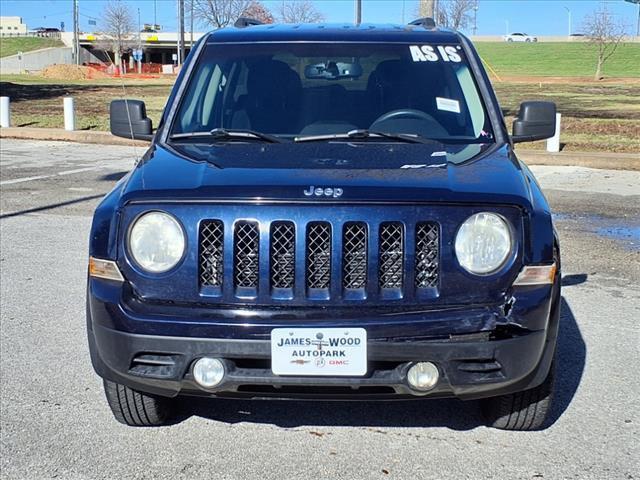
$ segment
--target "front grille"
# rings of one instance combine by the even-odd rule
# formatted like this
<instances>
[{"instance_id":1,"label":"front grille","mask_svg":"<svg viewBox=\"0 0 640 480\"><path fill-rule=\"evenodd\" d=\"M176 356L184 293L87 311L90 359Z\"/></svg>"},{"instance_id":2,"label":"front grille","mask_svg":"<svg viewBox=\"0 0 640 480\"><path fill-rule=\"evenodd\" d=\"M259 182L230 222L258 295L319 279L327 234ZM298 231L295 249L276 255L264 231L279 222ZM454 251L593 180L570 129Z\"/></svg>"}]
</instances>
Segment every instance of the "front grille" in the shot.
<instances>
[{"instance_id":1,"label":"front grille","mask_svg":"<svg viewBox=\"0 0 640 480\"><path fill-rule=\"evenodd\" d=\"M331 273L331 227L329 223L323 222L315 222L308 225L306 239L306 269L307 273L306 284L307 288L312 289L328 289L330 285Z\"/></svg>"},{"instance_id":2,"label":"front grille","mask_svg":"<svg viewBox=\"0 0 640 480\"><path fill-rule=\"evenodd\" d=\"M271 225L270 260L270 276L272 288L290 289L294 287L295 277L295 225L291 222L277 222Z\"/></svg>"},{"instance_id":3,"label":"front grille","mask_svg":"<svg viewBox=\"0 0 640 480\"><path fill-rule=\"evenodd\" d=\"M439 236L438 225L432 222L425 222L417 224L415 238L415 284L416 288L427 288L437 286L438 278L439 254Z\"/></svg>"},{"instance_id":4,"label":"front grille","mask_svg":"<svg viewBox=\"0 0 640 480\"><path fill-rule=\"evenodd\" d=\"M394 222L395 223L386 223L381 226L379 238L379 287L385 289L401 289L403 285L404 273L403 262L404 264L404 233L402 224Z\"/></svg>"},{"instance_id":5,"label":"front grille","mask_svg":"<svg viewBox=\"0 0 640 480\"><path fill-rule=\"evenodd\" d=\"M251 222L238 222L235 227L234 236L234 259L235 263L234 274L235 286L241 288L257 288L259 275L259 232L257 223Z\"/></svg>"},{"instance_id":6,"label":"front grille","mask_svg":"<svg viewBox=\"0 0 640 480\"><path fill-rule=\"evenodd\" d=\"M200 278L200 284L203 286L222 287L223 283L223 250L224 227L222 222L218 220L203 221L200 228L200 270L199 274Z\"/></svg>"},{"instance_id":7,"label":"front grille","mask_svg":"<svg viewBox=\"0 0 640 480\"><path fill-rule=\"evenodd\" d=\"M345 302L409 300L424 301L433 298L440 281L440 224L432 221L420 221L415 224L396 221L373 223L347 219L336 225L326 221L312 221L304 223L282 220L262 224L257 221L232 220L205 220L201 222L199 234L199 282L202 295L223 298L231 302L236 298L259 300L294 301L336 300ZM267 258L261 259L261 251Z\"/></svg>"},{"instance_id":8,"label":"front grille","mask_svg":"<svg viewBox=\"0 0 640 480\"><path fill-rule=\"evenodd\" d=\"M346 289L361 289L365 288L367 279L367 226L363 223L352 223L345 225L343 233L343 287Z\"/></svg>"}]
</instances>

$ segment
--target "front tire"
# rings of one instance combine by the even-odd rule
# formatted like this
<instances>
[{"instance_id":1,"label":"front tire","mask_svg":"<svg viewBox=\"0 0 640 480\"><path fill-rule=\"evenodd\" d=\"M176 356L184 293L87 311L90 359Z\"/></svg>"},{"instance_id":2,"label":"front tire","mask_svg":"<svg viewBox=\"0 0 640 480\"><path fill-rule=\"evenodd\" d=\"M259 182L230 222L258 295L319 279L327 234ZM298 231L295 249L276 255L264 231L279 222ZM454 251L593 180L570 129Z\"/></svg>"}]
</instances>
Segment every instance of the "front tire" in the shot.
<instances>
[{"instance_id":1,"label":"front tire","mask_svg":"<svg viewBox=\"0 0 640 480\"><path fill-rule=\"evenodd\" d=\"M481 400L481 408L488 425L499 429L525 431L538 430L544 427L551 410L554 388L554 361L545 380L537 387L524 391Z\"/></svg>"},{"instance_id":2,"label":"front tire","mask_svg":"<svg viewBox=\"0 0 640 480\"><path fill-rule=\"evenodd\" d=\"M173 403L171 399L152 396L138 392L126 386L105 380L103 382L105 394L109 405L116 420L123 424L131 426L160 426L165 424L172 417L174 412Z\"/></svg>"}]
</instances>

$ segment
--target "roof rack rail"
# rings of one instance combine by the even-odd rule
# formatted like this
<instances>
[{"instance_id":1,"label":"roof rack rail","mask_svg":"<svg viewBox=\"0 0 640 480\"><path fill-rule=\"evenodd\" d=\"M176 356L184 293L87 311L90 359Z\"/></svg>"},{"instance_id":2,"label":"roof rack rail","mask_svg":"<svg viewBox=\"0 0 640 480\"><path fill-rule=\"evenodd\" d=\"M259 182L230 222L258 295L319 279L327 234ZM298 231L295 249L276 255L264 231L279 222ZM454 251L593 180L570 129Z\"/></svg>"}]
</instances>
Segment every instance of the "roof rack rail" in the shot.
<instances>
[{"instance_id":1,"label":"roof rack rail","mask_svg":"<svg viewBox=\"0 0 640 480\"><path fill-rule=\"evenodd\" d=\"M251 26L263 25L263 22L259 21L259 20L247 17L239 17L234 24L235 27L239 28L243 28Z\"/></svg>"},{"instance_id":2,"label":"roof rack rail","mask_svg":"<svg viewBox=\"0 0 640 480\"><path fill-rule=\"evenodd\" d=\"M424 18L419 18L409 23L409 25L423 26L425 28L435 28L436 24L434 19L430 17L422 17Z\"/></svg>"}]
</instances>

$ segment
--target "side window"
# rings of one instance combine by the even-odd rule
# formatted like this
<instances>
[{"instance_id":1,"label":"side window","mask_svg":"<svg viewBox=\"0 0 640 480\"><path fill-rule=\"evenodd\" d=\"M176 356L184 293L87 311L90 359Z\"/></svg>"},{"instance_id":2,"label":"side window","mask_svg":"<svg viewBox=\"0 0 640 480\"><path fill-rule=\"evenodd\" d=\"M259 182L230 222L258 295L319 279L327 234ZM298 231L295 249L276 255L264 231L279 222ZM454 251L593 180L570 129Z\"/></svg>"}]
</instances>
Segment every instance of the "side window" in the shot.
<instances>
[{"instance_id":1,"label":"side window","mask_svg":"<svg viewBox=\"0 0 640 480\"><path fill-rule=\"evenodd\" d=\"M201 66L196 85L192 88L189 88L189 94L184 100L181 109L183 113L180 117L180 132L192 132L201 130L207 126L211 121L214 114L214 110L217 99L223 90L226 82L226 78L223 74L222 70L218 64L205 64Z\"/></svg>"}]
</instances>

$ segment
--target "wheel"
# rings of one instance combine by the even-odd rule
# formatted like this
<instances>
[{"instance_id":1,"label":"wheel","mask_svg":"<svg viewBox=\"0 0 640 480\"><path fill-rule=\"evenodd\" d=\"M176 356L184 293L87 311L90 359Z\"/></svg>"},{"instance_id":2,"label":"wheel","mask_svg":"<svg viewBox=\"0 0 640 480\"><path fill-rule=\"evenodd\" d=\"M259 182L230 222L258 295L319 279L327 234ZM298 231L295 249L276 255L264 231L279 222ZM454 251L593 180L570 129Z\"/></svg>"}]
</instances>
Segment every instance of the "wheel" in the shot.
<instances>
[{"instance_id":1,"label":"wheel","mask_svg":"<svg viewBox=\"0 0 640 480\"><path fill-rule=\"evenodd\" d=\"M531 39L527 38L525 41L526 43L530 43L531 41Z\"/></svg>"},{"instance_id":2,"label":"wheel","mask_svg":"<svg viewBox=\"0 0 640 480\"><path fill-rule=\"evenodd\" d=\"M498 429L527 431L540 429L544 426L551 409L554 387L554 364L552 364L549 373L541 385L532 389L511 394L481 400L481 408L488 425Z\"/></svg>"},{"instance_id":3,"label":"wheel","mask_svg":"<svg viewBox=\"0 0 640 480\"><path fill-rule=\"evenodd\" d=\"M508 38L507 41L508 42L513 42L513 39L512 38Z\"/></svg>"},{"instance_id":4,"label":"wheel","mask_svg":"<svg viewBox=\"0 0 640 480\"><path fill-rule=\"evenodd\" d=\"M165 424L170 417L171 419L173 412L173 403L171 399L152 396L138 392L126 386L105 380L103 382L106 397L113 414L117 421L123 424L131 426L159 426Z\"/></svg>"}]
</instances>

